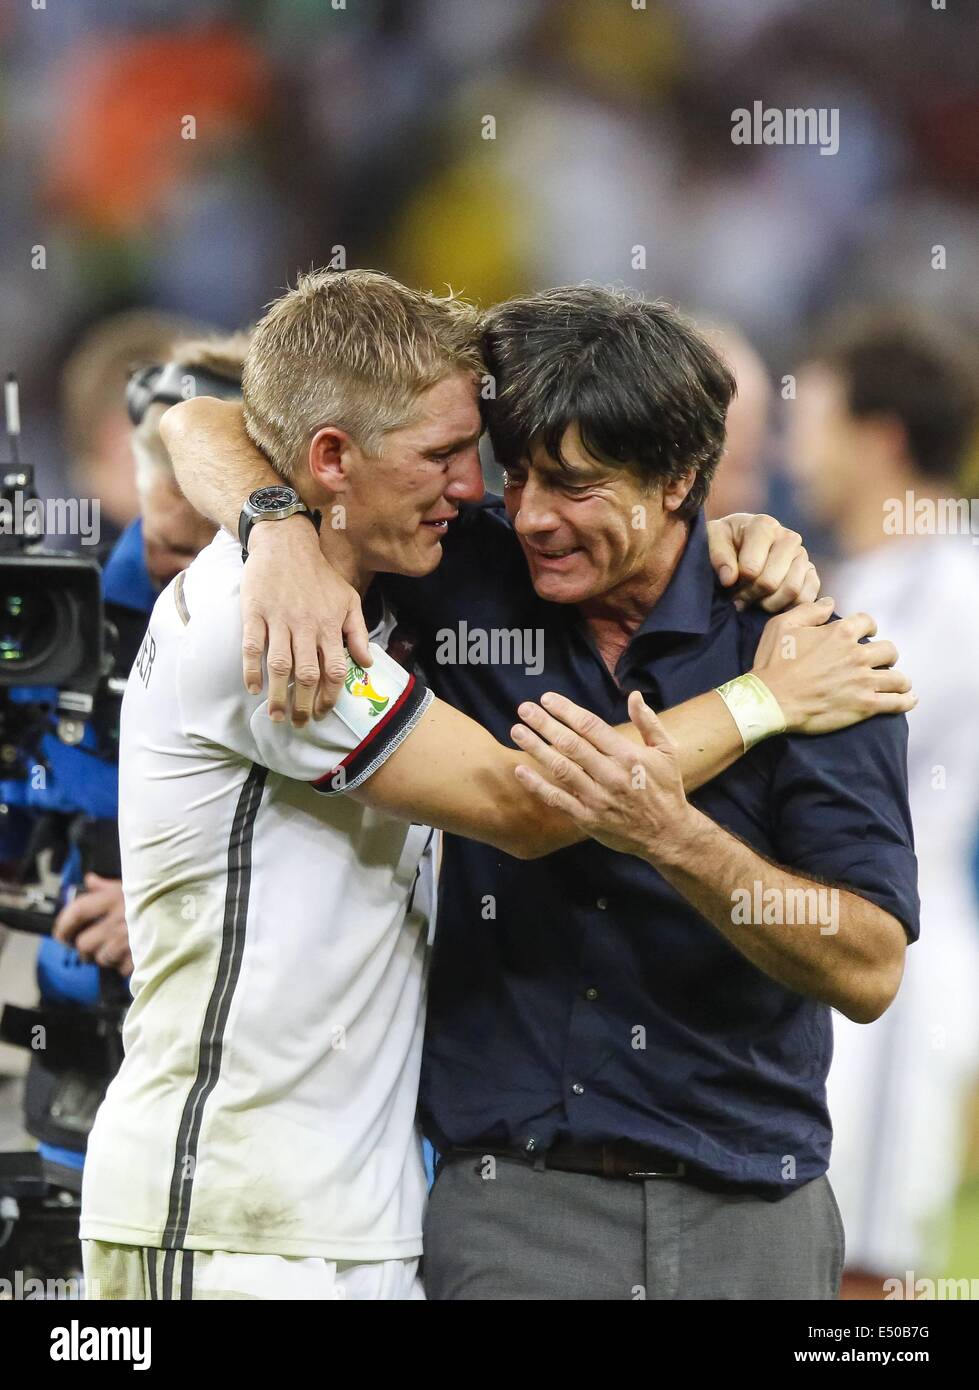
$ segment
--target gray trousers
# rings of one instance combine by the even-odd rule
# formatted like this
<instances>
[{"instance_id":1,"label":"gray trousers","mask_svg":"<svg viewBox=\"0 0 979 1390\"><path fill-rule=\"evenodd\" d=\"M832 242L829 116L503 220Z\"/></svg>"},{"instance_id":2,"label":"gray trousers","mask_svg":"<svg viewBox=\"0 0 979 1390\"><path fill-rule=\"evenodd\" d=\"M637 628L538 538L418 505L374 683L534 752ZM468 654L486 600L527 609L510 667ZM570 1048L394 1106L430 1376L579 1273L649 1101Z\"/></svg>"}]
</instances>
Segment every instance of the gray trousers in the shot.
<instances>
[{"instance_id":1,"label":"gray trousers","mask_svg":"<svg viewBox=\"0 0 979 1390\"><path fill-rule=\"evenodd\" d=\"M844 1237L839 1210L827 1179L822 1176L775 1203L755 1196L708 1192L677 1178L655 1178L639 1182L535 1168L519 1160L501 1158L491 1162L467 1154L442 1163L430 1198L425 1226L423 1275L428 1300L835 1300L843 1267Z\"/></svg>"}]
</instances>

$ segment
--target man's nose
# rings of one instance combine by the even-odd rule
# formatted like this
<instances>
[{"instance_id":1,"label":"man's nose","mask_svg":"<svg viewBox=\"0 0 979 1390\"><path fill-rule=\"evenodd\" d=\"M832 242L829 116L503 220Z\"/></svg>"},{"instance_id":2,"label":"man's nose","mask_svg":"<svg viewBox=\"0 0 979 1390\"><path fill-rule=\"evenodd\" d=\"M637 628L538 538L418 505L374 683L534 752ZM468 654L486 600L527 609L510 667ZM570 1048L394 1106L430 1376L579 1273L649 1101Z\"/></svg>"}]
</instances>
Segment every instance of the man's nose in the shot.
<instances>
[{"instance_id":1,"label":"man's nose","mask_svg":"<svg viewBox=\"0 0 979 1390\"><path fill-rule=\"evenodd\" d=\"M478 502L486 492L478 450L474 448L450 468L450 481L445 490L445 496L456 502Z\"/></svg>"},{"instance_id":2,"label":"man's nose","mask_svg":"<svg viewBox=\"0 0 979 1390\"><path fill-rule=\"evenodd\" d=\"M538 483L530 476L520 491L519 506L513 523L518 533L526 537L555 530L561 522L555 511L549 491Z\"/></svg>"}]
</instances>

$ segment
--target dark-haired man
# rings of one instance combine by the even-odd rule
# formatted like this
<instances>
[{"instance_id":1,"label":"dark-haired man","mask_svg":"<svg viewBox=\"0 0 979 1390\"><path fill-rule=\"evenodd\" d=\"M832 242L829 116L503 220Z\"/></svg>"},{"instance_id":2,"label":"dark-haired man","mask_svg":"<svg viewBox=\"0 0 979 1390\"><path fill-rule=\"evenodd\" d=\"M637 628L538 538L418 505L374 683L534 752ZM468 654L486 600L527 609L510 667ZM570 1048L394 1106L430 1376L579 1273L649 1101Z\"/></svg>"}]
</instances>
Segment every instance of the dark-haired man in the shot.
<instances>
[{"instance_id":1,"label":"dark-haired man","mask_svg":"<svg viewBox=\"0 0 979 1390\"><path fill-rule=\"evenodd\" d=\"M422 1123L442 1154L425 1232L428 1296L448 1299L833 1298L844 1253L838 1215L825 1175L830 1138L824 1091L831 1003L861 1021L876 1017L894 997L917 910L904 777L904 722L886 716L817 740L770 738L697 795L697 808L715 821L710 860L686 833L690 808L672 786L656 856L614 852L596 839L528 863L454 836L447 837L421 1098ZM645 753L621 765L622 749L605 741L628 714L656 742L658 728L630 691L661 708L739 676L751 666L765 615L737 607L712 572L702 507L721 448L733 379L704 339L670 308L583 286L503 304L486 318L483 349L497 389L487 411L494 447L508 471L506 497L464 511L442 540L442 565L424 580L386 580L402 621L416 630L419 660L443 695L505 740L519 707L522 747L559 783L608 756L620 758L621 796L644 806ZM318 620L302 602L300 620L273 597L283 567L267 558L284 545L310 575L290 536L271 525L246 584L276 643ZM518 662L440 661L438 643L463 626L484 633L541 632L545 651L537 672ZM236 481L191 474L222 446L197 417L168 440L196 504L224 520ZM910 708L904 677L876 669L876 711ZM261 467L239 440L237 480L261 481ZM748 748L760 708L731 710ZM786 919L786 904L822 899L828 912ZM888 642L867 644L868 673L894 658ZM848 619L854 633L873 635L871 619ZM678 893L669 879L676 867L689 877Z\"/></svg>"},{"instance_id":2,"label":"dark-haired man","mask_svg":"<svg viewBox=\"0 0 979 1390\"><path fill-rule=\"evenodd\" d=\"M798 396L790 415L790 464L810 514L831 531L841 555L831 583L842 602L869 606L914 668L921 704L909 722L909 788L921 874L922 917L929 949L913 953L896 1007L871 1029L857 1029L845 1018L834 1019L834 1058L827 1088L835 1128L832 1175L847 1229L847 1266L843 1297L882 1298L887 1278L904 1282L907 1270L942 1270L947 1252L950 1213L960 1178L968 1102L979 1066L979 916L970 866L979 820L979 638L975 629L979 603L979 515L956 481L974 445L979 414L979 364L975 344L947 321L908 311L865 308L829 325L811 348L798 375Z\"/></svg>"}]
</instances>

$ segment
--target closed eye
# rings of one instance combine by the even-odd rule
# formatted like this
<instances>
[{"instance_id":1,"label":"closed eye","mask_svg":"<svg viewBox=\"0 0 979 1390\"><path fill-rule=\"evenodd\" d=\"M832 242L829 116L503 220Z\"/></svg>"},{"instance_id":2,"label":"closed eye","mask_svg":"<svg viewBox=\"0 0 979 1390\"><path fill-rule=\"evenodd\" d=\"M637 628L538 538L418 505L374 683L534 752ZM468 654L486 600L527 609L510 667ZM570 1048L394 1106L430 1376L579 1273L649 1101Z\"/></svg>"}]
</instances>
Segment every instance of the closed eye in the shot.
<instances>
[{"instance_id":1,"label":"closed eye","mask_svg":"<svg viewBox=\"0 0 979 1390\"><path fill-rule=\"evenodd\" d=\"M478 445L482 430L464 439L457 439L450 444L440 449L433 449L425 452L425 457L432 461L444 463Z\"/></svg>"}]
</instances>

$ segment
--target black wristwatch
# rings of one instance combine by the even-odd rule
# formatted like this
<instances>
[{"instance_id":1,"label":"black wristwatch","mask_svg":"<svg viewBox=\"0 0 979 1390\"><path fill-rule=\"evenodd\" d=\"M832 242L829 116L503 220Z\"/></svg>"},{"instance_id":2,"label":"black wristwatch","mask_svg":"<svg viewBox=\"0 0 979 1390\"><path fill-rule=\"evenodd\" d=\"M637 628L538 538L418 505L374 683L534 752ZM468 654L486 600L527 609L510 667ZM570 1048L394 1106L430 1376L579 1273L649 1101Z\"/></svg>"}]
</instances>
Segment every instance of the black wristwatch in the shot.
<instances>
[{"instance_id":1,"label":"black wristwatch","mask_svg":"<svg viewBox=\"0 0 979 1390\"><path fill-rule=\"evenodd\" d=\"M249 496L240 513L238 531L243 561L248 559L248 542L252 528L257 521L281 520L297 514L306 516L319 533L322 514L317 510L311 511L293 488L285 485L273 485L253 491Z\"/></svg>"}]
</instances>

